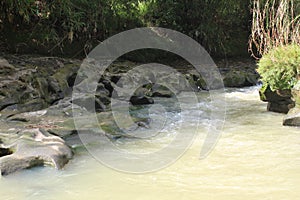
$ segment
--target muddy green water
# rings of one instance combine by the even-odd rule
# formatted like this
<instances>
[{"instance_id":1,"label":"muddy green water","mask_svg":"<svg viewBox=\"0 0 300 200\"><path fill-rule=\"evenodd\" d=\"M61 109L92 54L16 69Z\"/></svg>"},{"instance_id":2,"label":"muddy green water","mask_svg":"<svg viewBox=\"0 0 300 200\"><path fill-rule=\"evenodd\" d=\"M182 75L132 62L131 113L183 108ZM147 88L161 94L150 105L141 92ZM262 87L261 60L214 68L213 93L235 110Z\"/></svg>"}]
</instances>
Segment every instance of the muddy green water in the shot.
<instances>
[{"instance_id":1,"label":"muddy green water","mask_svg":"<svg viewBox=\"0 0 300 200\"><path fill-rule=\"evenodd\" d=\"M190 149L174 164L158 172L136 175L118 172L100 164L85 151L78 152L74 159L61 171L46 167L37 168L16 173L0 179L0 200L78 200L82 199L91 200L151 200L155 199L164 200L176 199L181 200L258 200L300 200L300 128L282 127L282 121L283 115L274 113L266 112L266 104L259 100L257 87L243 89L227 90L226 95L228 105L227 112L227 117L222 136L213 152L205 159L199 160L199 155L205 134L199 134ZM141 148L145 147L145 141L125 141L119 140L121 147L136 148ZM186 120L184 129L188 132L195 129L193 120ZM205 130L205 120L204 118L200 132ZM170 133L174 130L169 129Z\"/></svg>"}]
</instances>

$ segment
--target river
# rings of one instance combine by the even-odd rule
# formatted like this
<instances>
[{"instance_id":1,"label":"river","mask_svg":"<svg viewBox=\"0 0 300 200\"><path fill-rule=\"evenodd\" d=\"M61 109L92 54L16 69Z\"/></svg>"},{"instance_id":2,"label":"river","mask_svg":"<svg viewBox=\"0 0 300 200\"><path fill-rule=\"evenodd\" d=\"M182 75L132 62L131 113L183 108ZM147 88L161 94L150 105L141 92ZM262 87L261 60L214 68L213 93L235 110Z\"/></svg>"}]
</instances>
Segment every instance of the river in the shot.
<instances>
[{"instance_id":1,"label":"river","mask_svg":"<svg viewBox=\"0 0 300 200\"><path fill-rule=\"evenodd\" d=\"M240 89L226 89L227 113L222 135L216 146L209 156L204 159L199 159L200 152L205 136L205 123L209 123L205 117L200 124L199 134L187 152L173 164L161 170L155 172L142 174L131 174L116 171L101 164L96 160L85 150L79 151L72 161L61 172L49 167L41 167L23 171L4 177L0 178L0 194L1 200L72 200L84 199L89 200L151 200L155 199L164 200L176 199L181 200L269 200L300 200L300 128L282 126L282 119L284 115L266 111L266 103L259 101L258 86ZM145 141L139 140L120 140L116 142L125 149L137 148L141 149L145 147ZM189 119L184 122L185 132L195 131L195 122ZM175 127L170 124L165 130L171 134ZM168 142L162 138L160 143ZM203 112L207 112L203 103ZM208 94L198 94L204 97ZM177 118L174 114L169 116Z\"/></svg>"}]
</instances>

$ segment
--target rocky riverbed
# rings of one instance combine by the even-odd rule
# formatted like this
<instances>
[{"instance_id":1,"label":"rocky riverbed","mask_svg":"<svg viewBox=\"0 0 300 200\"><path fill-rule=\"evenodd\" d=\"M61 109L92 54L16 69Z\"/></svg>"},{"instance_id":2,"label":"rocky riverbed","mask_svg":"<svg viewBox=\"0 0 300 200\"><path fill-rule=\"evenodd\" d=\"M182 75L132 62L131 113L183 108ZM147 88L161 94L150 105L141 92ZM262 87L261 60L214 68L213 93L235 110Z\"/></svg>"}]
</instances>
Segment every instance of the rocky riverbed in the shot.
<instances>
[{"instance_id":1,"label":"rocky riverbed","mask_svg":"<svg viewBox=\"0 0 300 200\"><path fill-rule=\"evenodd\" d=\"M101 134L113 139L124 136L122 128L130 130L147 127L150 120L136 116L132 118L136 126L129 125L121 128L117 126L110 111L111 99L117 83L127 71L141 64L128 61L119 61L112 64L99 79L95 97L87 96L72 99L72 91L77 77L77 84L84 80L84 75L78 75L77 71L81 64L81 60L50 57L5 55L0 60L0 169L3 176L22 169L43 165L50 165L60 170L72 157L77 148L82 148L82 144L78 136L73 120L72 107L80 112L87 112L95 110L102 130ZM243 87L257 84L259 77L255 71L256 66L253 60L231 60L217 62L225 87ZM131 105L136 109L143 104L152 104L155 97L171 98L177 95L164 86L150 83L142 86L135 91L129 100ZM190 90L197 92L208 89L206 83L193 67L185 63L175 62L173 66L177 71L183 74L185 79L180 86L179 91ZM92 140L94 134L100 134L94 127L86 127L80 132L86 132ZM179 81L168 74L160 74L160 78L165 78L171 84ZM95 102L95 106L90 105L91 98ZM143 77L149 81L152 77Z\"/></svg>"}]
</instances>

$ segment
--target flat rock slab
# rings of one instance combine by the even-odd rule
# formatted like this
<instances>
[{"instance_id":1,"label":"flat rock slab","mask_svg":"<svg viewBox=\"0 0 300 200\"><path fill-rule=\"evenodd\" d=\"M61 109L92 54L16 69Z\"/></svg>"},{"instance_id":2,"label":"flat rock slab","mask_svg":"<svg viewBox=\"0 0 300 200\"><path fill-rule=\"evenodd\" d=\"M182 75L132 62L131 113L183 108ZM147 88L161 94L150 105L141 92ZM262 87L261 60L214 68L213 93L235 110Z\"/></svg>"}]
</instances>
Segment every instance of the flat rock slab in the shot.
<instances>
[{"instance_id":1,"label":"flat rock slab","mask_svg":"<svg viewBox=\"0 0 300 200\"><path fill-rule=\"evenodd\" d=\"M31 168L37 166L42 166L47 165L55 167L57 169L62 169L68 161L72 158L73 154L71 149L65 144L64 140L56 136L51 135L44 131L40 129L28 129L10 137L4 136L0 135L0 137L2 136L2 142L0 146L4 153L6 148L7 154L8 155L2 154L0 158L0 167L1 175L7 175L23 169ZM9 142L7 138L10 138Z\"/></svg>"}]
</instances>

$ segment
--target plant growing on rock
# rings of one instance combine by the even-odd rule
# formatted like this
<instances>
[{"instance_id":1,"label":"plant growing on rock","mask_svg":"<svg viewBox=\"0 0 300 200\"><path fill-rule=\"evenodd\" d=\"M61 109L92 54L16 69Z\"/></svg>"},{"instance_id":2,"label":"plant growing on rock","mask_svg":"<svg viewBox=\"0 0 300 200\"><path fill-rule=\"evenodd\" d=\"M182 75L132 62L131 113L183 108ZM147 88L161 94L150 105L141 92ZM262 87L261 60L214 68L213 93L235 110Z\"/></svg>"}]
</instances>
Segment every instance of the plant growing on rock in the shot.
<instances>
[{"instance_id":1,"label":"plant growing on rock","mask_svg":"<svg viewBox=\"0 0 300 200\"><path fill-rule=\"evenodd\" d=\"M257 70L261 76L262 80L265 85L269 85L272 91L279 90L288 90L292 88L297 83L297 78L300 74L300 46L295 44L291 45L288 45L275 48L271 50L261 58L258 64L258 68Z\"/></svg>"}]
</instances>

